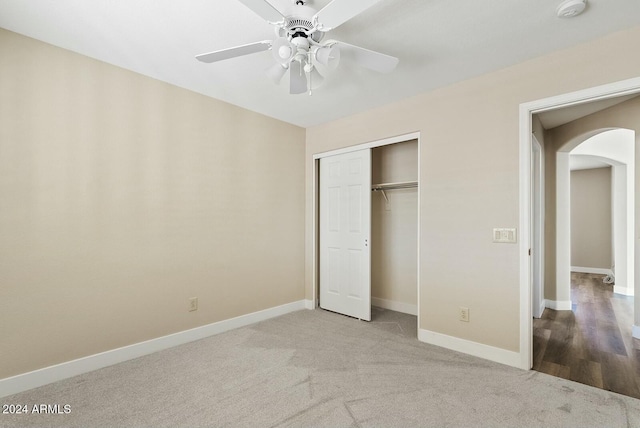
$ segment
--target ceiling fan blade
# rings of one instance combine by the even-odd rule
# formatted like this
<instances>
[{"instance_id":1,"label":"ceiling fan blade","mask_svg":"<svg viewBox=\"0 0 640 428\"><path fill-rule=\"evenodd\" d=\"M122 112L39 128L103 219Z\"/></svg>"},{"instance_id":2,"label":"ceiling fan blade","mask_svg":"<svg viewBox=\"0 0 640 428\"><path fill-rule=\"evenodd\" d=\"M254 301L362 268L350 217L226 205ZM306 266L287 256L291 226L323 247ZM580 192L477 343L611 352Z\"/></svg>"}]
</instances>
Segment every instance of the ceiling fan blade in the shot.
<instances>
[{"instance_id":1,"label":"ceiling fan blade","mask_svg":"<svg viewBox=\"0 0 640 428\"><path fill-rule=\"evenodd\" d=\"M306 74L302 68L301 64L296 61L292 61L290 67L290 94L301 94L307 92L307 81Z\"/></svg>"},{"instance_id":2,"label":"ceiling fan blade","mask_svg":"<svg viewBox=\"0 0 640 428\"><path fill-rule=\"evenodd\" d=\"M398 58L342 42L337 42L338 46L340 46L342 52L346 52L361 66L380 73L388 73L394 70L399 62Z\"/></svg>"},{"instance_id":3,"label":"ceiling fan blade","mask_svg":"<svg viewBox=\"0 0 640 428\"><path fill-rule=\"evenodd\" d=\"M271 46L272 41L267 40L263 41L252 43L235 47L202 54L195 56L200 62L211 63L237 57L268 50Z\"/></svg>"},{"instance_id":4,"label":"ceiling fan blade","mask_svg":"<svg viewBox=\"0 0 640 428\"><path fill-rule=\"evenodd\" d=\"M324 31L328 31L339 26L380 1L381 0L334 0L318 12L314 17L320 24L319 30Z\"/></svg>"},{"instance_id":5,"label":"ceiling fan blade","mask_svg":"<svg viewBox=\"0 0 640 428\"><path fill-rule=\"evenodd\" d=\"M239 1L259 16L269 22L273 22L273 23L282 21L284 18L283 14L279 11L273 6L265 0L237 0Z\"/></svg>"}]
</instances>

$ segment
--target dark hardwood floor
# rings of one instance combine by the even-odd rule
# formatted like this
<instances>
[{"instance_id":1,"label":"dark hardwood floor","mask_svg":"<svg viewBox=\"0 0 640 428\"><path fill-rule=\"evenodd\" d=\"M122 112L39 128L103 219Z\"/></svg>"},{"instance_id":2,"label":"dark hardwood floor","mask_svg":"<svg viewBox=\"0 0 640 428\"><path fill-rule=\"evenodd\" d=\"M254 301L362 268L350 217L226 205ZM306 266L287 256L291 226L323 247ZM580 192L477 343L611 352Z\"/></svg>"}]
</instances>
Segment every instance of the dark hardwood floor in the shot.
<instances>
[{"instance_id":1,"label":"dark hardwood floor","mask_svg":"<svg viewBox=\"0 0 640 428\"><path fill-rule=\"evenodd\" d=\"M640 398L640 340L632 338L633 312L633 298L613 293L613 285L602 283L603 275L572 273L572 281L571 288L573 307L572 311L557 311L546 308L541 319L534 319L533 328L534 370L637 398Z\"/></svg>"}]
</instances>

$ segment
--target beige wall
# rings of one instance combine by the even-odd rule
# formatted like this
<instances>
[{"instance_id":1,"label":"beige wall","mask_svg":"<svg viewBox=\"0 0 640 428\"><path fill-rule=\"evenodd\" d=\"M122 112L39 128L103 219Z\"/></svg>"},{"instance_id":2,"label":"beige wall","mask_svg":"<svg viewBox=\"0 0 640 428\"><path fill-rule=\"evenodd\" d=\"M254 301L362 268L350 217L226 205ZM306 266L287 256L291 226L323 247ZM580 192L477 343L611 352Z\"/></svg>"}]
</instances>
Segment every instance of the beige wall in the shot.
<instances>
[{"instance_id":1,"label":"beige wall","mask_svg":"<svg viewBox=\"0 0 640 428\"><path fill-rule=\"evenodd\" d=\"M418 188L387 190L388 205L380 191L372 194L371 279L371 297L417 306L417 238ZM380 183L414 181L418 179L418 141L414 140L406 142L374 148L372 152L372 183Z\"/></svg>"},{"instance_id":2,"label":"beige wall","mask_svg":"<svg viewBox=\"0 0 640 428\"><path fill-rule=\"evenodd\" d=\"M1 378L294 301L304 299L304 130L197 94L0 29L0 374ZM199 311L187 312L188 297L199 297Z\"/></svg>"},{"instance_id":3,"label":"beige wall","mask_svg":"<svg viewBox=\"0 0 640 428\"><path fill-rule=\"evenodd\" d=\"M312 297L313 264L311 238L313 231L312 210L313 154L417 131L421 132L421 157L420 194L421 198L420 239L420 328L513 351L519 351L519 257L517 245L491 243L492 227L518 227L519 214L519 104L637 76L640 69L640 26L460 83L326 124L307 129L306 174L307 196L306 297ZM471 323L458 322L458 306L469 306Z\"/></svg>"},{"instance_id":4,"label":"beige wall","mask_svg":"<svg viewBox=\"0 0 640 428\"><path fill-rule=\"evenodd\" d=\"M607 269L612 268L612 167L589 169L571 171L571 266Z\"/></svg>"}]
</instances>

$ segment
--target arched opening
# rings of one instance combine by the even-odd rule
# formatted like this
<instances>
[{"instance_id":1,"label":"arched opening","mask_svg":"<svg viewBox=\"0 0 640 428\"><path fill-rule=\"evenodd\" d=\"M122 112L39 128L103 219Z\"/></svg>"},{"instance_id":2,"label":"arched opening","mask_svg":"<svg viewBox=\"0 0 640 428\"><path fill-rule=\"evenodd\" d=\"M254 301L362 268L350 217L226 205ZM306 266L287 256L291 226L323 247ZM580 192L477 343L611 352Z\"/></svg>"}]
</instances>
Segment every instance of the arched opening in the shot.
<instances>
[{"instance_id":1,"label":"arched opening","mask_svg":"<svg viewBox=\"0 0 640 428\"><path fill-rule=\"evenodd\" d=\"M635 202L634 192L635 184L635 131L621 128L600 128L573 138L558 147L556 155L556 299L559 309L571 309L570 289L571 285L571 198L570 165L572 156L589 156L611 165L612 169L613 221L612 236L614 260L612 266L616 284L614 291L620 294L634 295L634 258L635 254L633 238L634 234Z\"/></svg>"},{"instance_id":2,"label":"arched opening","mask_svg":"<svg viewBox=\"0 0 640 428\"><path fill-rule=\"evenodd\" d=\"M546 159L548 170L546 176L549 182L546 188L549 192L546 228L548 240L546 249L552 258L545 283L545 310L540 320L534 320L534 369L601 388L640 398L640 391L635 381L635 344L637 309L640 297L634 297L635 271L635 242L636 130L621 127L603 126L602 121L594 120L591 128L588 120L580 120L544 132L548 151ZM597 230L575 226L580 219L579 210L584 210L583 215L597 217L601 220ZM604 258L578 256L592 256L601 249L593 245L607 245ZM614 285L605 284L603 280L608 272L616 280ZM584 170L572 171L572 165L582 161ZM609 232L608 241L594 238L598 233L603 234ZM608 210L608 216L597 216Z\"/></svg>"},{"instance_id":3,"label":"arched opening","mask_svg":"<svg viewBox=\"0 0 640 428\"><path fill-rule=\"evenodd\" d=\"M521 334L520 348L523 368L529 368L628 395L640 397L640 385L636 373L637 363L613 373L612 382L619 385L603 384L602 380L606 373L612 374L608 355L594 361L583 348L571 357L570 353L577 347L583 346L573 337L560 337L547 320L532 318L535 291L531 273L535 226L539 221L533 216L532 203L535 197L532 183L535 179L532 158L534 154L533 141L535 136L542 146L544 168L542 188L544 234L543 251L543 291L546 308L560 298L556 285L558 274L556 264L556 250L564 251L556 245L557 230L567 229L568 224L556 220L556 180L568 180L557 176L556 160L570 153L558 152L559 147L569 152L590 137L615 129L633 130L635 134L635 147L640 147L640 79L636 78L520 104L520 232L520 291ZM634 212L633 229L627 234L635 254L634 266L640 266L640 239L634 231L640 229L640 208ZM627 314L627 324L632 326L633 336L638 337L640 332L640 297L621 296L634 302L633 313ZM628 355L636 355L639 341L629 334L631 343L625 343ZM568 310L551 311L569 320L574 312ZM634 173L634 186L640 188L640 171ZM640 269L635 268L634 281L640 284ZM634 158L636 165L640 160L640 150L635 150ZM601 385L593 384L592 379L598 373ZM567 331L568 323L560 328ZM547 358L548 352L556 357ZM570 297L566 296L567 302L571 303ZM545 309L545 314L551 310Z\"/></svg>"}]
</instances>

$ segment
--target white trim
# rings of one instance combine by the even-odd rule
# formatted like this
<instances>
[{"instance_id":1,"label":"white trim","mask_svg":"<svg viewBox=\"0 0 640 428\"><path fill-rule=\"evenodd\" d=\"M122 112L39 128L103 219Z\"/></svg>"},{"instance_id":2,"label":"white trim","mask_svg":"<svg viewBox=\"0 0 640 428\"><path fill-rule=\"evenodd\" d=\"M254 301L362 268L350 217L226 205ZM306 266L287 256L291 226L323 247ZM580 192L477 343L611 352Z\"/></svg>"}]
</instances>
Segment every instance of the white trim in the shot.
<instances>
[{"instance_id":1,"label":"white trim","mask_svg":"<svg viewBox=\"0 0 640 428\"><path fill-rule=\"evenodd\" d=\"M311 310L315 309L314 302L314 300L305 299L304 301L304 305L305 309Z\"/></svg>"},{"instance_id":2,"label":"white trim","mask_svg":"<svg viewBox=\"0 0 640 428\"><path fill-rule=\"evenodd\" d=\"M0 380L0 397L11 395L54 382L92 371L173 347L262 321L296 311L304 309L307 301L301 300L287 304L244 315L145 341L81 358L18 375Z\"/></svg>"},{"instance_id":3,"label":"white trim","mask_svg":"<svg viewBox=\"0 0 640 428\"><path fill-rule=\"evenodd\" d=\"M529 257L528 252L530 241L529 235L530 217L530 165L532 118L532 114L563 107L640 92L640 77L638 77L556 96L520 104L519 113L519 204L519 224L521 237L519 251L520 249L520 276L520 367L527 370L531 369L533 362L533 326L531 310L531 289L529 281Z\"/></svg>"},{"instance_id":4,"label":"white trim","mask_svg":"<svg viewBox=\"0 0 640 428\"><path fill-rule=\"evenodd\" d=\"M312 161L313 166L312 177L312 233L311 237L312 243L312 303L314 307L318 307L318 295L319 291L318 280L318 245L319 223L318 208L319 188L319 160L314 157Z\"/></svg>"},{"instance_id":5,"label":"white trim","mask_svg":"<svg viewBox=\"0 0 640 428\"><path fill-rule=\"evenodd\" d=\"M372 306L374 306L416 316L417 314L417 305L411 304L379 298L371 297L371 302Z\"/></svg>"},{"instance_id":6,"label":"white trim","mask_svg":"<svg viewBox=\"0 0 640 428\"><path fill-rule=\"evenodd\" d=\"M521 238L519 244L520 255L519 259L520 305L520 362L518 366L523 369L528 370L533 366L532 293L530 278L530 261L529 251L531 239L531 206L531 159L532 149L531 145L532 125L531 110L521 103L519 114L520 133L519 154L519 227Z\"/></svg>"},{"instance_id":7,"label":"white trim","mask_svg":"<svg viewBox=\"0 0 640 428\"><path fill-rule=\"evenodd\" d=\"M556 239L555 243L556 251L556 292L554 297L559 300L570 300L571 292L571 273L570 269L571 261L571 199L570 172L569 163L570 153L557 151L556 154L556 169L555 173L556 181L556 216L555 233Z\"/></svg>"},{"instance_id":8,"label":"white trim","mask_svg":"<svg viewBox=\"0 0 640 428\"><path fill-rule=\"evenodd\" d=\"M543 297L540 302L540 306L539 311L540 314L543 314L544 310L547 306L546 305L546 301Z\"/></svg>"},{"instance_id":9,"label":"white trim","mask_svg":"<svg viewBox=\"0 0 640 428\"><path fill-rule=\"evenodd\" d=\"M421 266L421 199L422 187L420 183L422 182L421 177L422 142L420 132L416 132L418 144L418 169L417 173L418 175L417 179L419 184L418 190L417 211L417 248L416 252L417 268L417 275L416 279L417 283L417 289L416 312L417 320L417 328L420 329L421 323L420 324L421 319L420 310L421 288L420 286L421 282L420 278Z\"/></svg>"},{"instance_id":10,"label":"white trim","mask_svg":"<svg viewBox=\"0 0 640 428\"><path fill-rule=\"evenodd\" d=\"M538 100L521 104L521 108L525 109L532 113L539 113L563 107L568 107L600 100L634 94L640 92L640 77L623 80L572 92Z\"/></svg>"},{"instance_id":11,"label":"white trim","mask_svg":"<svg viewBox=\"0 0 640 428\"><path fill-rule=\"evenodd\" d=\"M550 309L557 310L572 310L572 305L571 301L557 301L546 299L544 301L545 307Z\"/></svg>"},{"instance_id":12,"label":"white trim","mask_svg":"<svg viewBox=\"0 0 640 428\"><path fill-rule=\"evenodd\" d=\"M542 315L545 307L544 300L545 245L545 235L544 231L545 219L545 182L545 156L546 152L544 147L532 132L531 136L532 140L532 150L534 143L539 154L539 163L538 167L539 181L539 212L530 214L533 216L531 222L537 222L537 228L530 227L531 240L536 231L539 242L537 248L533 244L531 256L529 259L530 265L537 270L539 280L537 285L539 289L537 293L539 307L536 313ZM538 261L537 267L533 261L533 257L537 255ZM529 183L532 184L531 190L535 187L535 183ZM535 195L529 195L533 197L530 202L536 197ZM536 175L532 173L530 180ZM533 288L531 291L533 301ZM534 209L531 205L529 209Z\"/></svg>"},{"instance_id":13,"label":"white trim","mask_svg":"<svg viewBox=\"0 0 640 428\"><path fill-rule=\"evenodd\" d=\"M632 327L632 337L639 339L640 339L640 326L634 325Z\"/></svg>"},{"instance_id":14,"label":"white trim","mask_svg":"<svg viewBox=\"0 0 640 428\"><path fill-rule=\"evenodd\" d=\"M374 148L408 141L416 139L419 140L420 136L420 131L411 133L365 143L325 152L318 153L313 155L313 159L320 159L326 157L347 153L355 151Z\"/></svg>"},{"instance_id":15,"label":"white trim","mask_svg":"<svg viewBox=\"0 0 640 428\"><path fill-rule=\"evenodd\" d=\"M633 289L630 289L626 287L618 286L617 287L614 283L614 287L613 291L615 294L619 294L627 296L634 296L635 294Z\"/></svg>"},{"instance_id":16,"label":"white trim","mask_svg":"<svg viewBox=\"0 0 640 428\"><path fill-rule=\"evenodd\" d=\"M613 271L611 269L601 268L583 267L575 266L571 266L571 272L581 273L598 274L609 275L613 275Z\"/></svg>"},{"instance_id":17,"label":"white trim","mask_svg":"<svg viewBox=\"0 0 640 428\"><path fill-rule=\"evenodd\" d=\"M419 329L418 334L418 339L422 342L442 347L481 358L507 365L516 367L520 367L521 362L520 353L499 348L455 337L446 335L423 329Z\"/></svg>"}]
</instances>

